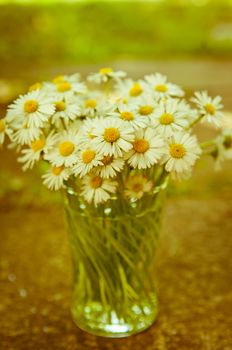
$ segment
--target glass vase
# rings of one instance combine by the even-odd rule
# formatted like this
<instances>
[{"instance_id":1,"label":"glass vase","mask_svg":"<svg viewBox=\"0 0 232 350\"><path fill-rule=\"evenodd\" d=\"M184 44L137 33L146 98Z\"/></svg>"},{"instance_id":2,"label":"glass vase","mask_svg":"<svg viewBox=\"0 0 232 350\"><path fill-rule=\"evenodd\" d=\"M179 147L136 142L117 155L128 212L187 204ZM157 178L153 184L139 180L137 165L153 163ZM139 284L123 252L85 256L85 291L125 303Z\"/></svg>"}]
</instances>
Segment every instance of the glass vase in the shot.
<instances>
[{"instance_id":1,"label":"glass vase","mask_svg":"<svg viewBox=\"0 0 232 350\"><path fill-rule=\"evenodd\" d=\"M137 201L127 201L115 198L110 202L110 206L105 205L97 208L80 202L79 198L72 188L68 188L65 197L65 205L68 231L73 261L74 289L73 295L72 312L73 319L78 327L90 333L107 337L125 337L143 331L153 324L157 317L158 307L155 278L155 257L160 229L161 216L165 189Z\"/></svg>"}]
</instances>

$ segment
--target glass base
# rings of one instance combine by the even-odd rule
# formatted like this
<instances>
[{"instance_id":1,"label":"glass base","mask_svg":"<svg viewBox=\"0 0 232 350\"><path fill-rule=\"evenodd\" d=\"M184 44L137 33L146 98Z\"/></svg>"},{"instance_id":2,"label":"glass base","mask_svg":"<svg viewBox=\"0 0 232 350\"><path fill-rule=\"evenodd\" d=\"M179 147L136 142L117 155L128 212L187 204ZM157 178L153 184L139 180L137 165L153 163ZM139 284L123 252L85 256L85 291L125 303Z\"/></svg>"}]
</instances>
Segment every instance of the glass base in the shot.
<instances>
[{"instance_id":1,"label":"glass base","mask_svg":"<svg viewBox=\"0 0 232 350\"><path fill-rule=\"evenodd\" d=\"M157 316L158 311L157 304L157 300L155 300L155 303L145 303L138 305L134 305L128 310L124 312L125 315L119 317L115 311L107 311L103 308L102 304L96 302L92 302L85 305L85 307L77 306L72 309L73 320L77 326L83 330L96 335L106 337L114 338L118 338L127 337L134 334L139 333L150 327L155 321Z\"/></svg>"}]
</instances>

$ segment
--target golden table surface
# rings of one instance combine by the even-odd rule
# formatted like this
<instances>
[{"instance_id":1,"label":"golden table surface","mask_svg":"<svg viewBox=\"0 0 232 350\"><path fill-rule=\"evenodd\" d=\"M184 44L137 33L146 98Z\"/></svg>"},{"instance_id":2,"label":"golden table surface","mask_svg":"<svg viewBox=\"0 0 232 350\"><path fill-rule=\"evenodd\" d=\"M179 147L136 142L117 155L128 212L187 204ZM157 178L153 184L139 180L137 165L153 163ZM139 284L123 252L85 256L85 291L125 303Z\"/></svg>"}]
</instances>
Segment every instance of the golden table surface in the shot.
<instances>
[{"instance_id":1,"label":"golden table surface","mask_svg":"<svg viewBox=\"0 0 232 350\"><path fill-rule=\"evenodd\" d=\"M62 207L59 202L50 199L51 195L43 189L32 175L22 174L11 151L3 152L4 168L8 173L2 181L3 186L11 178L11 191L2 191L0 198L0 221L1 225L0 264L0 349L5 350L85 350L182 350L228 350L232 349L232 221L231 166L219 175L209 175L205 167L199 168L193 182L199 182L208 177L203 190L198 189L196 183L191 190L181 187L181 193L174 194L168 201L164 215L164 222L157 261L158 291L160 303L160 310L157 322L148 330L138 335L123 339L107 339L87 334L76 327L70 317L71 275L71 264L68 243L64 225ZM24 184L21 189L19 184L22 179Z\"/></svg>"}]
</instances>

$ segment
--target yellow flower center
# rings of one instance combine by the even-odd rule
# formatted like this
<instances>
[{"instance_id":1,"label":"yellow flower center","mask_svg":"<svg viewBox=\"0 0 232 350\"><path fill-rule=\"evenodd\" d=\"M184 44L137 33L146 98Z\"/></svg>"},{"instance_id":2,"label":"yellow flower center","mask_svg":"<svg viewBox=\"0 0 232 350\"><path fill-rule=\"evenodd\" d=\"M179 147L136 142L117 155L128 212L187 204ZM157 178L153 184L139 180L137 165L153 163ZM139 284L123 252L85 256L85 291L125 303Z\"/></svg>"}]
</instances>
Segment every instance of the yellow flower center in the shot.
<instances>
[{"instance_id":1,"label":"yellow flower center","mask_svg":"<svg viewBox=\"0 0 232 350\"><path fill-rule=\"evenodd\" d=\"M71 84L68 82L64 82L66 81L59 83L57 85L57 90L60 92L65 92L70 90L71 88Z\"/></svg>"},{"instance_id":2,"label":"yellow flower center","mask_svg":"<svg viewBox=\"0 0 232 350\"><path fill-rule=\"evenodd\" d=\"M168 88L165 84L159 84L154 87L155 91L160 92L162 93L167 92Z\"/></svg>"},{"instance_id":3,"label":"yellow flower center","mask_svg":"<svg viewBox=\"0 0 232 350\"><path fill-rule=\"evenodd\" d=\"M56 112L60 112L65 110L66 109L66 105L64 101L60 101L55 103L55 108Z\"/></svg>"},{"instance_id":4,"label":"yellow flower center","mask_svg":"<svg viewBox=\"0 0 232 350\"><path fill-rule=\"evenodd\" d=\"M99 176L95 176L91 178L90 183L90 187L94 188L92 189L96 189L100 187L101 187L103 181L101 177Z\"/></svg>"},{"instance_id":5,"label":"yellow flower center","mask_svg":"<svg viewBox=\"0 0 232 350\"><path fill-rule=\"evenodd\" d=\"M117 141L119 139L120 135L119 130L117 128L113 128L113 127L111 128L106 128L104 132L104 140L107 142L112 142L110 143Z\"/></svg>"},{"instance_id":6,"label":"yellow flower center","mask_svg":"<svg viewBox=\"0 0 232 350\"><path fill-rule=\"evenodd\" d=\"M62 172L64 168L64 166L57 166L59 167L54 166L54 168L53 166L51 170L53 174L53 175L57 176L60 175L61 171Z\"/></svg>"},{"instance_id":7,"label":"yellow flower center","mask_svg":"<svg viewBox=\"0 0 232 350\"><path fill-rule=\"evenodd\" d=\"M103 67L105 68L101 68L99 71L100 74L105 75L106 75L113 72L113 69L109 67Z\"/></svg>"},{"instance_id":8,"label":"yellow flower center","mask_svg":"<svg viewBox=\"0 0 232 350\"><path fill-rule=\"evenodd\" d=\"M119 97L121 98L116 98L115 102L118 104L119 103L127 104L128 102L129 101L125 98L123 98Z\"/></svg>"},{"instance_id":9,"label":"yellow flower center","mask_svg":"<svg viewBox=\"0 0 232 350\"><path fill-rule=\"evenodd\" d=\"M209 115L214 115L216 111L215 107L211 104L206 104L204 107L207 113L211 114Z\"/></svg>"},{"instance_id":10,"label":"yellow flower center","mask_svg":"<svg viewBox=\"0 0 232 350\"><path fill-rule=\"evenodd\" d=\"M74 150L74 144L72 142L68 141L66 141L62 142L59 146L59 150L60 154L61 155L65 157L68 156L72 154Z\"/></svg>"},{"instance_id":11,"label":"yellow flower center","mask_svg":"<svg viewBox=\"0 0 232 350\"><path fill-rule=\"evenodd\" d=\"M143 184L139 183L134 183L132 187L133 191L135 192L139 192L143 190Z\"/></svg>"},{"instance_id":12,"label":"yellow flower center","mask_svg":"<svg viewBox=\"0 0 232 350\"><path fill-rule=\"evenodd\" d=\"M91 129L88 133L87 131L87 136L91 139L95 138L95 135L92 133L93 129Z\"/></svg>"},{"instance_id":13,"label":"yellow flower center","mask_svg":"<svg viewBox=\"0 0 232 350\"><path fill-rule=\"evenodd\" d=\"M31 143L31 147L34 152L41 150L42 150L45 145L45 140L43 139L40 139L36 140Z\"/></svg>"},{"instance_id":14,"label":"yellow flower center","mask_svg":"<svg viewBox=\"0 0 232 350\"><path fill-rule=\"evenodd\" d=\"M139 83L135 83L131 88L129 94L131 95L129 96L135 97L140 95L143 91L143 90L140 84Z\"/></svg>"},{"instance_id":15,"label":"yellow flower center","mask_svg":"<svg viewBox=\"0 0 232 350\"><path fill-rule=\"evenodd\" d=\"M139 111L139 112L142 116L146 116L152 113L154 108L152 106L148 105L143 105L145 106L140 106Z\"/></svg>"},{"instance_id":16,"label":"yellow flower center","mask_svg":"<svg viewBox=\"0 0 232 350\"><path fill-rule=\"evenodd\" d=\"M113 156L108 156L110 155L106 156L101 160L104 165L106 166L112 163L113 161Z\"/></svg>"},{"instance_id":17,"label":"yellow flower center","mask_svg":"<svg viewBox=\"0 0 232 350\"><path fill-rule=\"evenodd\" d=\"M97 153L93 150L86 150L82 153L82 157L83 163L88 164L95 158L96 154Z\"/></svg>"},{"instance_id":18,"label":"yellow flower center","mask_svg":"<svg viewBox=\"0 0 232 350\"><path fill-rule=\"evenodd\" d=\"M34 84L29 87L28 91L30 92L41 89L42 88L42 84L38 82Z\"/></svg>"},{"instance_id":19,"label":"yellow flower center","mask_svg":"<svg viewBox=\"0 0 232 350\"><path fill-rule=\"evenodd\" d=\"M126 111L120 113L122 114L120 115L121 119L128 121L134 120L134 114L130 112Z\"/></svg>"},{"instance_id":20,"label":"yellow flower center","mask_svg":"<svg viewBox=\"0 0 232 350\"><path fill-rule=\"evenodd\" d=\"M64 76L62 75L58 75L60 76L56 76L53 80L53 83L57 84L65 82L64 81Z\"/></svg>"},{"instance_id":21,"label":"yellow flower center","mask_svg":"<svg viewBox=\"0 0 232 350\"><path fill-rule=\"evenodd\" d=\"M25 102L24 105L24 111L27 113L32 113L37 111L38 107L38 102L35 100L29 100Z\"/></svg>"},{"instance_id":22,"label":"yellow flower center","mask_svg":"<svg viewBox=\"0 0 232 350\"><path fill-rule=\"evenodd\" d=\"M1 119L3 120L0 120L0 133L5 131L5 120Z\"/></svg>"},{"instance_id":23,"label":"yellow flower center","mask_svg":"<svg viewBox=\"0 0 232 350\"><path fill-rule=\"evenodd\" d=\"M164 125L167 125L171 124L174 120L174 119L172 115L168 113L164 113L164 114L160 116L160 123Z\"/></svg>"},{"instance_id":24,"label":"yellow flower center","mask_svg":"<svg viewBox=\"0 0 232 350\"><path fill-rule=\"evenodd\" d=\"M94 108L92 109L96 108L97 104L96 100L92 99L88 99L90 100L86 100L85 103L85 107L88 108Z\"/></svg>"},{"instance_id":25,"label":"yellow flower center","mask_svg":"<svg viewBox=\"0 0 232 350\"><path fill-rule=\"evenodd\" d=\"M184 157L186 153L186 151L185 147L181 144L172 144L168 147L170 147L170 155L174 158L180 159Z\"/></svg>"},{"instance_id":26,"label":"yellow flower center","mask_svg":"<svg viewBox=\"0 0 232 350\"><path fill-rule=\"evenodd\" d=\"M134 150L138 153L145 153L149 148L149 142L147 140L143 139L139 139L139 140L134 141L133 146Z\"/></svg>"}]
</instances>

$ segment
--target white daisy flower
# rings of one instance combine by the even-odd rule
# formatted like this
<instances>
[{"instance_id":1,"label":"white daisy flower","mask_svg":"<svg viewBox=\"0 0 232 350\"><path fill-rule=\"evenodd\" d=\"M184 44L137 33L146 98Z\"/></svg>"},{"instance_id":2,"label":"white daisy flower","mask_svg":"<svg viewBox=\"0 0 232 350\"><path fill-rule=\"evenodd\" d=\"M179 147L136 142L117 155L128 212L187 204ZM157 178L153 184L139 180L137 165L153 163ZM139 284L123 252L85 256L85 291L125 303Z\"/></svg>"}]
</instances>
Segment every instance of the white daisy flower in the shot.
<instances>
[{"instance_id":1,"label":"white daisy flower","mask_svg":"<svg viewBox=\"0 0 232 350\"><path fill-rule=\"evenodd\" d=\"M131 199L141 199L145 193L150 193L154 185L152 181L148 179L145 175L140 174L136 174L128 177L125 182L125 189L124 191L125 195Z\"/></svg>"},{"instance_id":2,"label":"white daisy flower","mask_svg":"<svg viewBox=\"0 0 232 350\"><path fill-rule=\"evenodd\" d=\"M192 98L192 102L196 103L197 106L200 112L200 113L203 117L202 121L205 121L209 123L213 124L217 127L221 126L221 122L223 115L222 111L220 110L224 107L221 103L221 98L220 96L216 96L215 98L210 97L206 91L202 91L204 92L197 92L195 93L195 97Z\"/></svg>"},{"instance_id":3,"label":"white daisy flower","mask_svg":"<svg viewBox=\"0 0 232 350\"><path fill-rule=\"evenodd\" d=\"M5 137L6 135L11 138L13 130L12 132L12 128L11 130L10 126L6 118L2 118L4 119L0 119L0 146L4 143Z\"/></svg>"},{"instance_id":4,"label":"white daisy flower","mask_svg":"<svg viewBox=\"0 0 232 350\"><path fill-rule=\"evenodd\" d=\"M79 82L80 80L80 74L78 73L74 73L76 74L68 75L59 75L54 78L52 79L54 80L52 80L54 84L60 84L58 83L68 82L72 83Z\"/></svg>"},{"instance_id":5,"label":"white daisy flower","mask_svg":"<svg viewBox=\"0 0 232 350\"><path fill-rule=\"evenodd\" d=\"M28 92L36 91L37 90L41 90L43 87L43 83L38 82L33 84L28 88Z\"/></svg>"},{"instance_id":6,"label":"white daisy flower","mask_svg":"<svg viewBox=\"0 0 232 350\"><path fill-rule=\"evenodd\" d=\"M191 177L192 173L193 167L191 167L187 170L182 172L177 172L175 171L171 172L171 177L174 181L178 181L179 182L184 180L188 180Z\"/></svg>"},{"instance_id":7,"label":"white daisy flower","mask_svg":"<svg viewBox=\"0 0 232 350\"><path fill-rule=\"evenodd\" d=\"M58 190L65 187L65 186L64 182L67 181L70 175L70 169L66 168L63 166L52 166L48 171L47 173L42 176L43 180L43 184L44 184L51 190Z\"/></svg>"},{"instance_id":8,"label":"white daisy flower","mask_svg":"<svg viewBox=\"0 0 232 350\"><path fill-rule=\"evenodd\" d=\"M91 82L98 83L96 84L106 83L111 80L116 80L116 81L125 77L126 75L126 73L122 71L115 71L110 67L103 67L105 68L101 68L98 73L93 73L90 75L89 75L87 79Z\"/></svg>"},{"instance_id":9,"label":"white daisy flower","mask_svg":"<svg viewBox=\"0 0 232 350\"><path fill-rule=\"evenodd\" d=\"M130 126L126 126L121 120L114 118L106 118L101 120L100 119L93 132L94 137L93 140L94 143L98 152L104 155L113 155L116 157L122 157L123 152L128 152L132 147L132 143L134 139L134 131Z\"/></svg>"},{"instance_id":10,"label":"white daisy flower","mask_svg":"<svg viewBox=\"0 0 232 350\"><path fill-rule=\"evenodd\" d=\"M115 88L116 92L117 95L121 97L125 100L125 102L131 99L137 98L142 96L146 90L147 86L143 80L133 81L135 80L129 79L125 79L127 80L119 81L117 84Z\"/></svg>"},{"instance_id":11,"label":"white daisy flower","mask_svg":"<svg viewBox=\"0 0 232 350\"><path fill-rule=\"evenodd\" d=\"M118 172L121 172L124 166L125 162L125 160L121 158L116 158L112 155L107 155L102 158L101 161L102 164L96 169L96 174L100 175L103 178L107 178L105 179L111 178L116 176Z\"/></svg>"},{"instance_id":12,"label":"white daisy flower","mask_svg":"<svg viewBox=\"0 0 232 350\"><path fill-rule=\"evenodd\" d=\"M148 125L150 122L151 119L152 121L154 114L154 113L158 105L157 101L155 99L148 95L145 95L138 99L135 105L135 109L138 115L139 115L145 119Z\"/></svg>"},{"instance_id":13,"label":"white daisy flower","mask_svg":"<svg viewBox=\"0 0 232 350\"><path fill-rule=\"evenodd\" d=\"M128 161L129 165L133 167L133 168L144 169L148 168L157 163L165 151L165 146L163 138L152 128L148 127L148 128L136 131L135 134L135 139L133 143L133 148L127 153L125 157Z\"/></svg>"},{"instance_id":14,"label":"white daisy flower","mask_svg":"<svg viewBox=\"0 0 232 350\"><path fill-rule=\"evenodd\" d=\"M78 155L78 159L76 164L72 169L75 176L79 176L82 177L90 172L93 168L103 164L101 163L102 155L98 154L94 148L92 148L88 147L88 148L81 150L79 154Z\"/></svg>"},{"instance_id":15,"label":"white daisy flower","mask_svg":"<svg viewBox=\"0 0 232 350\"><path fill-rule=\"evenodd\" d=\"M6 121L9 126L10 124L11 129L13 130L17 129L16 130L20 128L26 124L27 124L27 121L21 116L23 115L12 113L10 109L8 108L5 118Z\"/></svg>"},{"instance_id":16,"label":"white daisy flower","mask_svg":"<svg viewBox=\"0 0 232 350\"><path fill-rule=\"evenodd\" d=\"M55 140L53 144L53 147L47 152L45 152L44 159L47 160L53 165L58 167L64 165L65 167L69 167L74 165L77 161L78 157L77 153L79 149L79 141L77 135L73 130L68 130L70 131L64 131L61 133L55 135Z\"/></svg>"},{"instance_id":17,"label":"white daisy flower","mask_svg":"<svg viewBox=\"0 0 232 350\"><path fill-rule=\"evenodd\" d=\"M189 126L198 116L198 113L196 109L191 108L191 106L183 99L179 100L178 101L178 108L182 111L183 115L188 122Z\"/></svg>"},{"instance_id":18,"label":"white daisy flower","mask_svg":"<svg viewBox=\"0 0 232 350\"><path fill-rule=\"evenodd\" d=\"M26 95L21 96L14 102L9 107L8 112L9 117L16 118L21 117L19 118L24 118L30 128L38 128L42 127L48 120L50 116L52 116L55 111L55 108L50 97L48 97L38 90L27 93Z\"/></svg>"},{"instance_id":19,"label":"white daisy flower","mask_svg":"<svg viewBox=\"0 0 232 350\"><path fill-rule=\"evenodd\" d=\"M55 100L59 101L65 98L65 97L69 97L75 95L81 95L86 93L87 89L85 84L81 82L77 81L73 81L69 79L63 81L62 80L58 81L58 79L56 83L48 83L44 84L44 90L45 90L53 96Z\"/></svg>"},{"instance_id":20,"label":"white daisy flower","mask_svg":"<svg viewBox=\"0 0 232 350\"><path fill-rule=\"evenodd\" d=\"M74 96L66 96L65 98L61 100L54 103L55 107L55 112L52 117L52 123L54 123L62 119L67 123L71 120L75 120L80 113L81 110L80 105L80 101L78 97Z\"/></svg>"},{"instance_id":21,"label":"white daisy flower","mask_svg":"<svg viewBox=\"0 0 232 350\"><path fill-rule=\"evenodd\" d=\"M86 116L91 118L96 117L107 117L112 116L115 110L115 104L108 100L104 100L103 101L102 96L98 96L98 98L89 98L84 100L83 103L82 111L81 115Z\"/></svg>"},{"instance_id":22,"label":"white daisy flower","mask_svg":"<svg viewBox=\"0 0 232 350\"><path fill-rule=\"evenodd\" d=\"M193 109L182 97L184 93L180 87L169 82L166 77L158 73L139 80L125 79L126 73L107 67L88 77L88 81L105 84L105 89L89 89L86 84L81 82L79 74L58 76L49 82L36 83L29 87L27 94L20 97L10 105L6 117L0 120L0 147L7 134L11 141L10 147L21 153L19 159L24 169L31 168L42 159L50 163L50 169L43 176L43 182L49 189L56 190L65 187L70 176L80 183L79 193L82 199L94 206L116 197L117 186L116 177L119 177L121 195L128 201L140 200L145 194L156 190L155 183L148 176L154 167L161 166L162 174L179 181L190 176L194 165L202 151L213 156L218 169L224 159L232 159L232 131L226 131L214 140L201 143L201 149L196 138L187 133L199 120L207 121L219 126L222 119L222 106L220 97L210 98L206 92L197 92L192 100L196 104Z\"/></svg>"},{"instance_id":23,"label":"white daisy flower","mask_svg":"<svg viewBox=\"0 0 232 350\"><path fill-rule=\"evenodd\" d=\"M118 118L124 122L127 125L135 129L142 128L146 127L147 123L147 122L146 118L141 117L136 111L135 106L132 104L119 104L118 107L118 111L114 113L114 117Z\"/></svg>"},{"instance_id":24,"label":"white daisy flower","mask_svg":"<svg viewBox=\"0 0 232 350\"><path fill-rule=\"evenodd\" d=\"M95 95L90 97L86 98L82 101L81 115L84 116L92 118L95 116L96 116L96 110L99 102Z\"/></svg>"},{"instance_id":25,"label":"white daisy flower","mask_svg":"<svg viewBox=\"0 0 232 350\"><path fill-rule=\"evenodd\" d=\"M103 100L99 102L97 107L96 110L96 116L99 117L109 117L113 116L116 109L116 104L109 100L103 101Z\"/></svg>"},{"instance_id":26,"label":"white daisy flower","mask_svg":"<svg viewBox=\"0 0 232 350\"><path fill-rule=\"evenodd\" d=\"M145 80L149 86L153 89L153 95L156 97L162 98L170 96L173 97L180 97L184 96L184 93L182 89L178 86L174 84L167 82L167 77L159 73L154 74L145 76Z\"/></svg>"},{"instance_id":27,"label":"white daisy flower","mask_svg":"<svg viewBox=\"0 0 232 350\"><path fill-rule=\"evenodd\" d=\"M104 179L99 176L95 174L91 174L93 175L86 176L83 180L81 194L88 203L92 203L93 202L96 206L101 203L105 202L112 196L110 195L116 192L117 184L117 182L108 179Z\"/></svg>"},{"instance_id":28,"label":"white daisy flower","mask_svg":"<svg viewBox=\"0 0 232 350\"><path fill-rule=\"evenodd\" d=\"M54 136L52 132L47 138L43 136L38 139L37 139L32 142L31 143L29 148L26 148L22 150L22 156L18 158L19 163L24 163L23 168L23 170L25 170L33 168L34 164L40 160L43 152L48 152L50 148L51 148L54 141Z\"/></svg>"},{"instance_id":29,"label":"white daisy flower","mask_svg":"<svg viewBox=\"0 0 232 350\"><path fill-rule=\"evenodd\" d=\"M232 160L232 129L227 129L229 130L223 130L222 134L221 134L216 138L215 143L216 147L215 158L215 169L217 170L221 170L222 164L225 160Z\"/></svg>"},{"instance_id":30,"label":"white daisy flower","mask_svg":"<svg viewBox=\"0 0 232 350\"><path fill-rule=\"evenodd\" d=\"M103 119L104 118L93 118L95 119L90 118L86 118L83 122L79 130L78 135L80 143L81 146L84 147L88 145L94 141L92 140L96 137L95 134L95 130L97 126Z\"/></svg>"},{"instance_id":31,"label":"white daisy flower","mask_svg":"<svg viewBox=\"0 0 232 350\"><path fill-rule=\"evenodd\" d=\"M18 144L22 145L26 145L30 144L33 141L39 138L41 134L41 129L38 128L28 127L27 123L24 123L24 125L17 129L14 133L12 137L12 140Z\"/></svg>"},{"instance_id":32,"label":"white daisy flower","mask_svg":"<svg viewBox=\"0 0 232 350\"><path fill-rule=\"evenodd\" d=\"M196 137L189 134L180 132L181 133L176 133L168 139L168 145L167 150L165 154L162 159L162 163L166 163L165 166L166 171L179 173L182 172L189 172L192 167L201 154L201 150L197 141Z\"/></svg>"},{"instance_id":33,"label":"white daisy flower","mask_svg":"<svg viewBox=\"0 0 232 350\"><path fill-rule=\"evenodd\" d=\"M175 99L169 99L165 102L161 102L154 112L153 117L151 124L157 129L159 133L165 137L169 137L177 131L179 131L185 128L189 125L189 121L186 118L186 109L183 104L179 104L179 101Z\"/></svg>"},{"instance_id":34,"label":"white daisy flower","mask_svg":"<svg viewBox=\"0 0 232 350\"><path fill-rule=\"evenodd\" d=\"M69 130L73 130L71 131L74 132L79 138L80 136L80 130L83 125L83 120L79 119L77 119L73 121L70 121L67 128L65 129Z\"/></svg>"}]
</instances>

